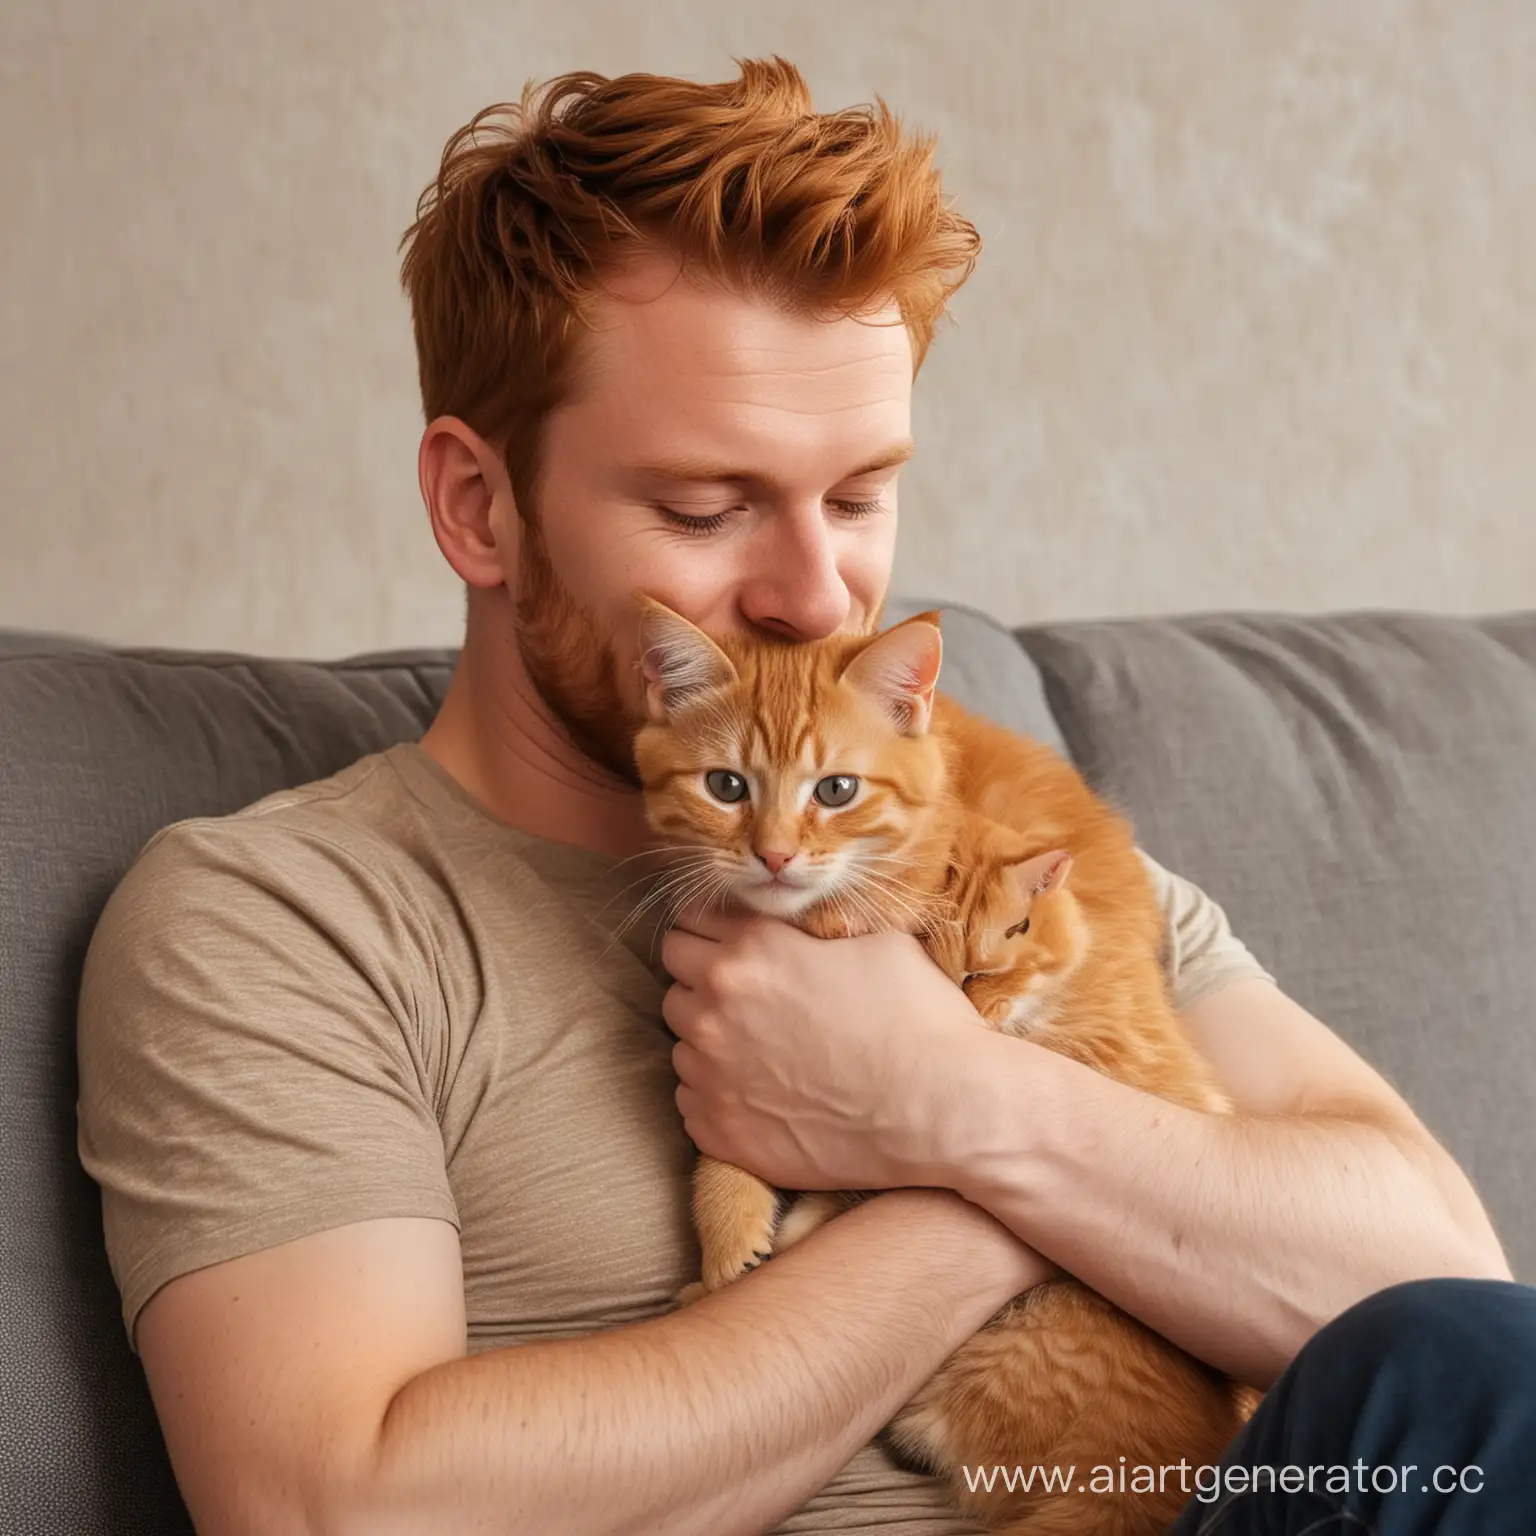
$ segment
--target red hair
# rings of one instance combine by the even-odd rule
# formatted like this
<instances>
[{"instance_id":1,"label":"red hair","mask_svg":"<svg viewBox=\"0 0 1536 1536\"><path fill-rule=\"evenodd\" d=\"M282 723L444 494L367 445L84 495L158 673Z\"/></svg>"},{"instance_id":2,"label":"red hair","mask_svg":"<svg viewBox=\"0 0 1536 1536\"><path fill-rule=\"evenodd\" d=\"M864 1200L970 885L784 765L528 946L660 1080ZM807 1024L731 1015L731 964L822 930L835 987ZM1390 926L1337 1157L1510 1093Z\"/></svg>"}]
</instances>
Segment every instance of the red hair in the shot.
<instances>
[{"instance_id":1,"label":"red hair","mask_svg":"<svg viewBox=\"0 0 1536 1536\"><path fill-rule=\"evenodd\" d=\"M931 139L906 133L885 103L817 114L800 72L778 57L741 61L738 79L714 85L640 73L611 78L582 70L524 89L520 103L489 106L451 136L405 236L402 280L410 298L425 416L457 415L504 455L520 510L531 509L542 421L570 391L577 325L605 270L639 251L659 248L678 254L690 268L801 312L862 314L896 303L919 367L949 297L972 272L981 245L975 228L944 200Z\"/></svg>"}]
</instances>

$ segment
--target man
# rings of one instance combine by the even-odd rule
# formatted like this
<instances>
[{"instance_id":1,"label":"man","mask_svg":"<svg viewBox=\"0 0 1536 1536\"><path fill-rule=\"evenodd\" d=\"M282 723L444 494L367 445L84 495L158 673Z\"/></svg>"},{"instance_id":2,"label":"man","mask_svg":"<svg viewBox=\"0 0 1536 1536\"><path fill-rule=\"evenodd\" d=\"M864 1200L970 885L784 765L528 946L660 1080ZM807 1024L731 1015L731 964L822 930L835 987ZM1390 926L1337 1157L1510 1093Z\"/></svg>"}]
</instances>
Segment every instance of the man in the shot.
<instances>
[{"instance_id":1,"label":"man","mask_svg":"<svg viewBox=\"0 0 1536 1536\"><path fill-rule=\"evenodd\" d=\"M936 1366L1005 1301L1062 1265L1216 1367L1267 1387L1318 1328L1369 1294L1418 1277L1468 1276L1500 1360L1531 1357L1500 1249L1467 1181L1382 1079L1265 977L1202 894L1160 871L1174 996L1242 1111L1219 1121L1173 1109L1030 1045L994 1037L906 935L820 943L781 923L695 913L651 955L652 932L616 939L646 836L628 748L641 705L634 593L647 590L704 627L797 642L877 624L892 567L899 465L910 454L910 386L948 295L975 262L975 231L945 206L927 149L882 111L815 116L796 72L774 60L723 86L578 74L456 133L406 242L425 411L419 478L439 546L470 592L465 645L441 712L425 737L225 819L179 824L154 839L109 905L89 951L80 1016L81 1156L103 1186L108 1247L185 1499L204 1532L960 1530L941 1487L895 1467L870 1438ZM753 1274L679 1312L670 1299L697 1271L686 1200L694 1144L786 1186L891 1188ZM1366 1390L1409 1331L1431 1361L1440 1317L1472 1314L1403 1287L1348 1380ZM1296 1415L1267 1404L1249 1435L1291 1449ZM1312 1420L1354 1448L1367 1415L1337 1408ZM1498 1402L1494 1372L1458 1334L1459 1361ZM1376 1427L1382 1451L1411 1445L1409 1430Z\"/></svg>"}]
</instances>

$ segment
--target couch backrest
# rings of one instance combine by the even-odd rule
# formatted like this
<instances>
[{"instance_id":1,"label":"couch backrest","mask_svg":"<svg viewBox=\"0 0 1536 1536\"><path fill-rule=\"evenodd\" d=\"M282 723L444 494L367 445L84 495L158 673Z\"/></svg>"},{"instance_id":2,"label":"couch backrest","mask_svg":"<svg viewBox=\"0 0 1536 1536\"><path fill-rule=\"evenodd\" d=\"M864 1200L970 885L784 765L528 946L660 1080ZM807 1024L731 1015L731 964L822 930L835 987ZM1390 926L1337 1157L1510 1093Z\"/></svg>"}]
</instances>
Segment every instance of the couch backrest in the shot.
<instances>
[{"instance_id":1,"label":"couch backrest","mask_svg":"<svg viewBox=\"0 0 1536 1536\"><path fill-rule=\"evenodd\" d=\"M115 652L11 637L0 660L0 959L6 983L0 994L0 1225L5 1233L0 1273L0 1524L29 1536L159 1535L191 1530L172 1479L139 1364L128 1350L102 1243L99 1192L79 1166L75 1137L74 1013L85 947L106 898L150 835L175 819L228 812L279 788L329 774L361 755L422 731L447 681L448 657L429 653L371 658L332 667L164 652Z\"/></svg>"},{"instance_id":2,"label":"couch backrest","mask_svg":"<svg viewBox=\"0 0 1536 1536\"><path fill-rule=\"evenodd\" d=\"M99 1196L76 1154L74 1020L80 970L93 926L110 892L152 833L175 820L230 812L280 789L328 775L368 752L420 735L441 701L453 658L447 651L402 653L319 664L160 651L114 651L73 639L0 632L0 1076L0 1531L36 1536L171 1536L191 1529L175 1488L139 1364L127 1347L102 1242ZM1008 632L977 614L947 610L945 684L961 701L1019 729L1056 739L1037 675ZM892 620L930 605L892 605Z\"/></svg>"}]
</instances>

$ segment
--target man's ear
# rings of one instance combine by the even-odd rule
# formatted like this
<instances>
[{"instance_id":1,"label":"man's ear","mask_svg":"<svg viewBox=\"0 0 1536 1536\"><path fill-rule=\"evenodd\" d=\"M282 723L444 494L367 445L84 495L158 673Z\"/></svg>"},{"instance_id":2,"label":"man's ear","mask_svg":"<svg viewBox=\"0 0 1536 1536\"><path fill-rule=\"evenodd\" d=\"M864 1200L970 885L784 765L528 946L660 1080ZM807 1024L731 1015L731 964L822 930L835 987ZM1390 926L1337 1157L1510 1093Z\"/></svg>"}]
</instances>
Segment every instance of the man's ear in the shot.
<instances>
[{"instance_id":1,"label":"man's ear","mask_svg":"<svg viewBox=\"0 0 1536 1536\"><path fill-rule=\"evenodd\" d=\"M433 534L443 554L458 576L471 588L491 588L514 584L520 549L521 529L505 465L478 434L456 417L439 416L426 427L418 451L418 475L422 495L430 517Z\"/></svg>"},{"instance_id":2,"label":"man's ear","mask_svg":"<svg viewBox=\"0 0 1536 1536\"><path fill-rule=\"evenodd\" d=\"M942 641L937 610L918 615L885 631L859 651L844 668L840 679L876 703L901 735L922 736L928 729L934 692L942 658Z\"/></svg>"},{"instance_id":3,"label":"man's ear","mask_svg":"<svg viewBox=\"0 0 1536 1536\"><path fill-rule=\"evenodd\" d=\"M731 660L702 630L654 598L640 594L640 665L645 682L648 717L659 724L675 718L708 692L737 680L738 675Z\"/></svg>"},{"instance_id":4,"label":"man's ear","mask_svg":"<svg viewBox=\"0 0 1536 1536\"><path fill-rule=\"evenodd\" d=\"M1069 851L1057 849L1005 865L1006 877L1015 895L1021 900L1028 900L1064 886L1070 873L1073 861Z\"/></svg>"}]
</instances>

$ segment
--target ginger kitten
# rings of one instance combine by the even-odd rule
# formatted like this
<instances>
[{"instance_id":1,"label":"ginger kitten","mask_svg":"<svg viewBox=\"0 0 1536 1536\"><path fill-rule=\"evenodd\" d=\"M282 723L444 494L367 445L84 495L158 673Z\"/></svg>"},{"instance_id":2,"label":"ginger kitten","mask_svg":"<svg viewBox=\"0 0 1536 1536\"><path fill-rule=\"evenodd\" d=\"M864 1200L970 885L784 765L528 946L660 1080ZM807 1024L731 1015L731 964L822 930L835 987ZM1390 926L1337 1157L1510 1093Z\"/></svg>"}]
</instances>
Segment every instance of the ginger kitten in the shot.
<instances>
[{"instance_id":1,"label":"ginger kitten","mask_svg":"<svg viewBox=\"0 0 1536 1536\"><path fill-rule=\"evenodd\" d=\"M711 638L661 604L646 599L641 624L649 722L635 738L649 824L688 864L677 906L697 891L787 920L825 938L894 928L915 934L992 1028L1022 1036L1150 1093L1207 1113L1231 1109L1171 1008L1161 966L1162 917L1130 828L1056 752L974 716L934 692L942 649L936 614L921 615L881 634L794 645ZM955 1353L890 1424L887 1438L902 1459L947 1480L962 1511L992 1528L1032 1536L1071 1531L1097 1536L1148 1536L1172 1521L1183 1501L1176 1491L1094 1495L969 1489L962 1466L1213 1464L1251 1410L1253 1395L1168 1342L1071 1278L1039 1285L1012 1303ZM860 1197L820 1193L788 1198L742 1169L701 1156L692 1193L706 1291L729 1284Z\"/></svg>"}]
</instances>

